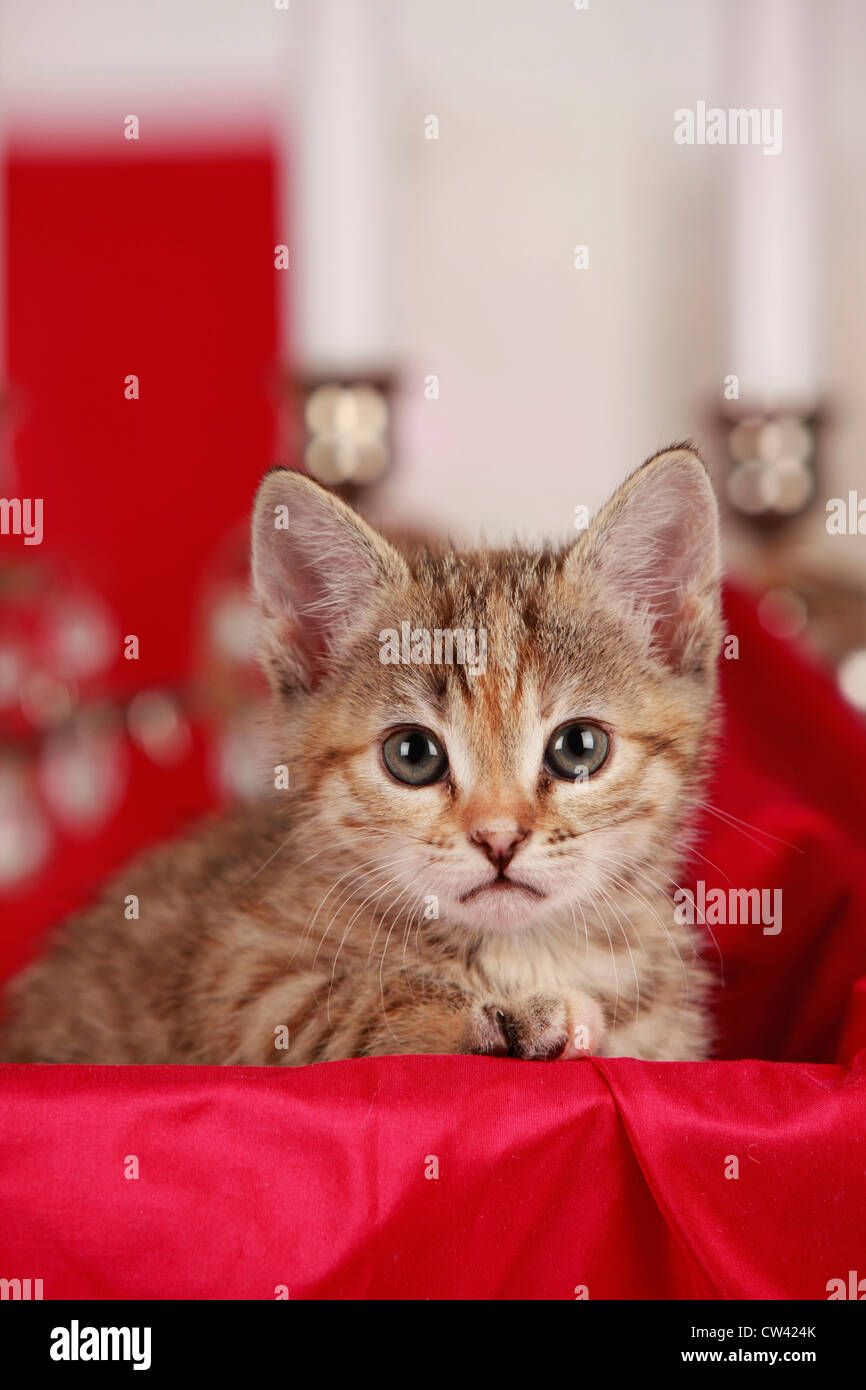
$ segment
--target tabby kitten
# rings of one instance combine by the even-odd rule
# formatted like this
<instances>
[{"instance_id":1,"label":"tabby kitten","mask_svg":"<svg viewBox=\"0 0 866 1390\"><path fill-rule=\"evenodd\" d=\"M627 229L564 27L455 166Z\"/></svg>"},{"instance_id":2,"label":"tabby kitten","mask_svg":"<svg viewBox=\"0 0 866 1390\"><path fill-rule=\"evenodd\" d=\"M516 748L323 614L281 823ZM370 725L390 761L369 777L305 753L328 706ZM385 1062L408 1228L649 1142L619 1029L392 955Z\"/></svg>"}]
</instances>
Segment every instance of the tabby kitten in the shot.
<instances>
[{"instance_id":1,"label":"tabby kitten","mask_svg":"<svg viewBox=\"0 0 866 1390\"><path fill-rule=\"evenodd\" d=\"M688 446L678 446L651 459L624 484L574 543L557 550L403 547L387 542L341 501L298 473L274 469L260 485L253 521L252 571L261 611L262 658L272 689L276 763L289 766L290 788L202 828L121 872L97 904L62 927L49 954L12 985L4 1052L7 1060L109 1063L295 1064L389 1053L485 1053L533 1059L628 1055L648 1059L702 1059L708 1052L707 977L688 929L675 921L671 897L711 742L720 623L716 503L703 466ZM140 900L140 919L126 920L123 901L132 893ZM450 651L442 633L475 638Z\"/></svg>"}]
</instances>

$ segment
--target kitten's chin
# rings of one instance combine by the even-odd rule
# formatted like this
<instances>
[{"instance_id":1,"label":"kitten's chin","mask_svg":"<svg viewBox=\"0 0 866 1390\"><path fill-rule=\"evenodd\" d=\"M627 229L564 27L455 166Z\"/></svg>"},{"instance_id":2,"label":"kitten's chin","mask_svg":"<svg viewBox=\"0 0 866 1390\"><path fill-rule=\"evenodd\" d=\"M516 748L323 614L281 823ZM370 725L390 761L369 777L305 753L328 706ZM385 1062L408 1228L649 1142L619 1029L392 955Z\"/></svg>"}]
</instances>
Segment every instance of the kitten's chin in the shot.
<instances>
[{"instance_id":1,"label":"kitten's chin","mask_svg":"<svg viewBox=\"0 0 866 1390\"><path fill-rule=\"evenodd\" d=\"M508 883L495 882L471 891L454 905L448 915L464 924L477 930L490 931L512 931L535 923L549 911L549 903L545 895L527 886Z\"/></svg>"}]
</instances>

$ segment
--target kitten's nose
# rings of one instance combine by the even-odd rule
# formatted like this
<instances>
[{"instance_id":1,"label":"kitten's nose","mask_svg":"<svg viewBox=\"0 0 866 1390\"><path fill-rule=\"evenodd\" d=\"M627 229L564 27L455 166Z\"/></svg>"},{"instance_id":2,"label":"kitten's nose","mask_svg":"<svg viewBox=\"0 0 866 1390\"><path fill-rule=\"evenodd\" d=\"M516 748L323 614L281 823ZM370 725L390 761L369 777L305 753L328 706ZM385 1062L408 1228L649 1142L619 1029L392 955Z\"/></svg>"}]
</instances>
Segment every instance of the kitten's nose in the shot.
<instances>
[{"instance_id":1,"label":"kitten's nose","mask_svg":"<svg viewBox=\"0 0 866 1390\"><path fill-rule=\"evenodd\" d=\"M472 831L469 836L470 841L481 849L492 864L501 872L508 866L521 842L527 837L528 831L514 825L503 829L479 828Z\"/></svg>"}]
</instances>

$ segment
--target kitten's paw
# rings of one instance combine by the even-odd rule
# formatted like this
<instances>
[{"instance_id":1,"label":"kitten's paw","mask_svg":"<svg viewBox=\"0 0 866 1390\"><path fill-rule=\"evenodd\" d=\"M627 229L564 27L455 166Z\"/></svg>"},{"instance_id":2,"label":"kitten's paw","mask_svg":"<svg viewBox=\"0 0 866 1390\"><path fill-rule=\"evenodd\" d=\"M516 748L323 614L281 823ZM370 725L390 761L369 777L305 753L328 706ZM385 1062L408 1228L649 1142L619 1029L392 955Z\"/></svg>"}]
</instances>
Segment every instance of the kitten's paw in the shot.
<instances>
[{"instance_id":1,"label":"kitten's paw","mask_svg":"<svg viewBox=\"0 0 866 1390\"><path fill-rule=\"evenodd\" d=\"M476 1006L461 1050L468 1053L536 1060L572 1059L591 1055L597 1049L604 1031L603 1013L596 1002L584 996L575 996L567 999L537 994L515 1004Z\"/></svg>"}]
</instances>

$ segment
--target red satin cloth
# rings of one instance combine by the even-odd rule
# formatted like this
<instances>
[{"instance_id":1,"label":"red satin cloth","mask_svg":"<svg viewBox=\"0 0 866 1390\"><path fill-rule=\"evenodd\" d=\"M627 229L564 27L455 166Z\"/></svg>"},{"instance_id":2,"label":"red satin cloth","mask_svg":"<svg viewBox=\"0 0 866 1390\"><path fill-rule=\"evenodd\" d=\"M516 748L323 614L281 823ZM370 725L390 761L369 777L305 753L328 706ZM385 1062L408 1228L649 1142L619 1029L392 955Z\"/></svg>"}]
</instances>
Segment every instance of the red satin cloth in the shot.
<instances>
[{"instance_id":1,"label":"red satin cloth","mask_svg":"<svg viewBox=\"0 0 866 1390\"><path fill-rule=\"evenodd\" d=\"M748 824L737 828L707 812L704 838L682 885L782 889L782 931L769 936L759 924L714 927L725 975L716 1000L719 1060L698 1064L591 1061L539 1064L476 1058L391 1058L290 1069L0 1067L0 1277L43 1278L45 1298L319 1298L827 1298L831 1281L866 1277L866 932L864 928L866 739L861 723L817 672L759 628L751 601L731 591L727 598L728 631L739 637L740 659L721 663L727 716L719 769L706 802Z\"/></svg>"},{"instance_id":2,"label":"red satin cloth","mask_svg":"<svg viewBox=\"0 0 866 1390\"><path fill-rule=\"evenodd\" d=\"M0 1156L2 1274L44 1279L44 1297L274 1299L283 1285L291 1298L575 1298L581 1286L598 1298L827 1298L826 1282L863 1266L864 1069L763 1063L651 1064L630 1061L536 1064L478 1058L380 1058L293 1070L234 1068L5 1068ZM724 1178L729 1154L739 1156L739 1179ZM123 1177L131 1154L139 1159L139 1179Z\"/></svg>"}]
</instances>

